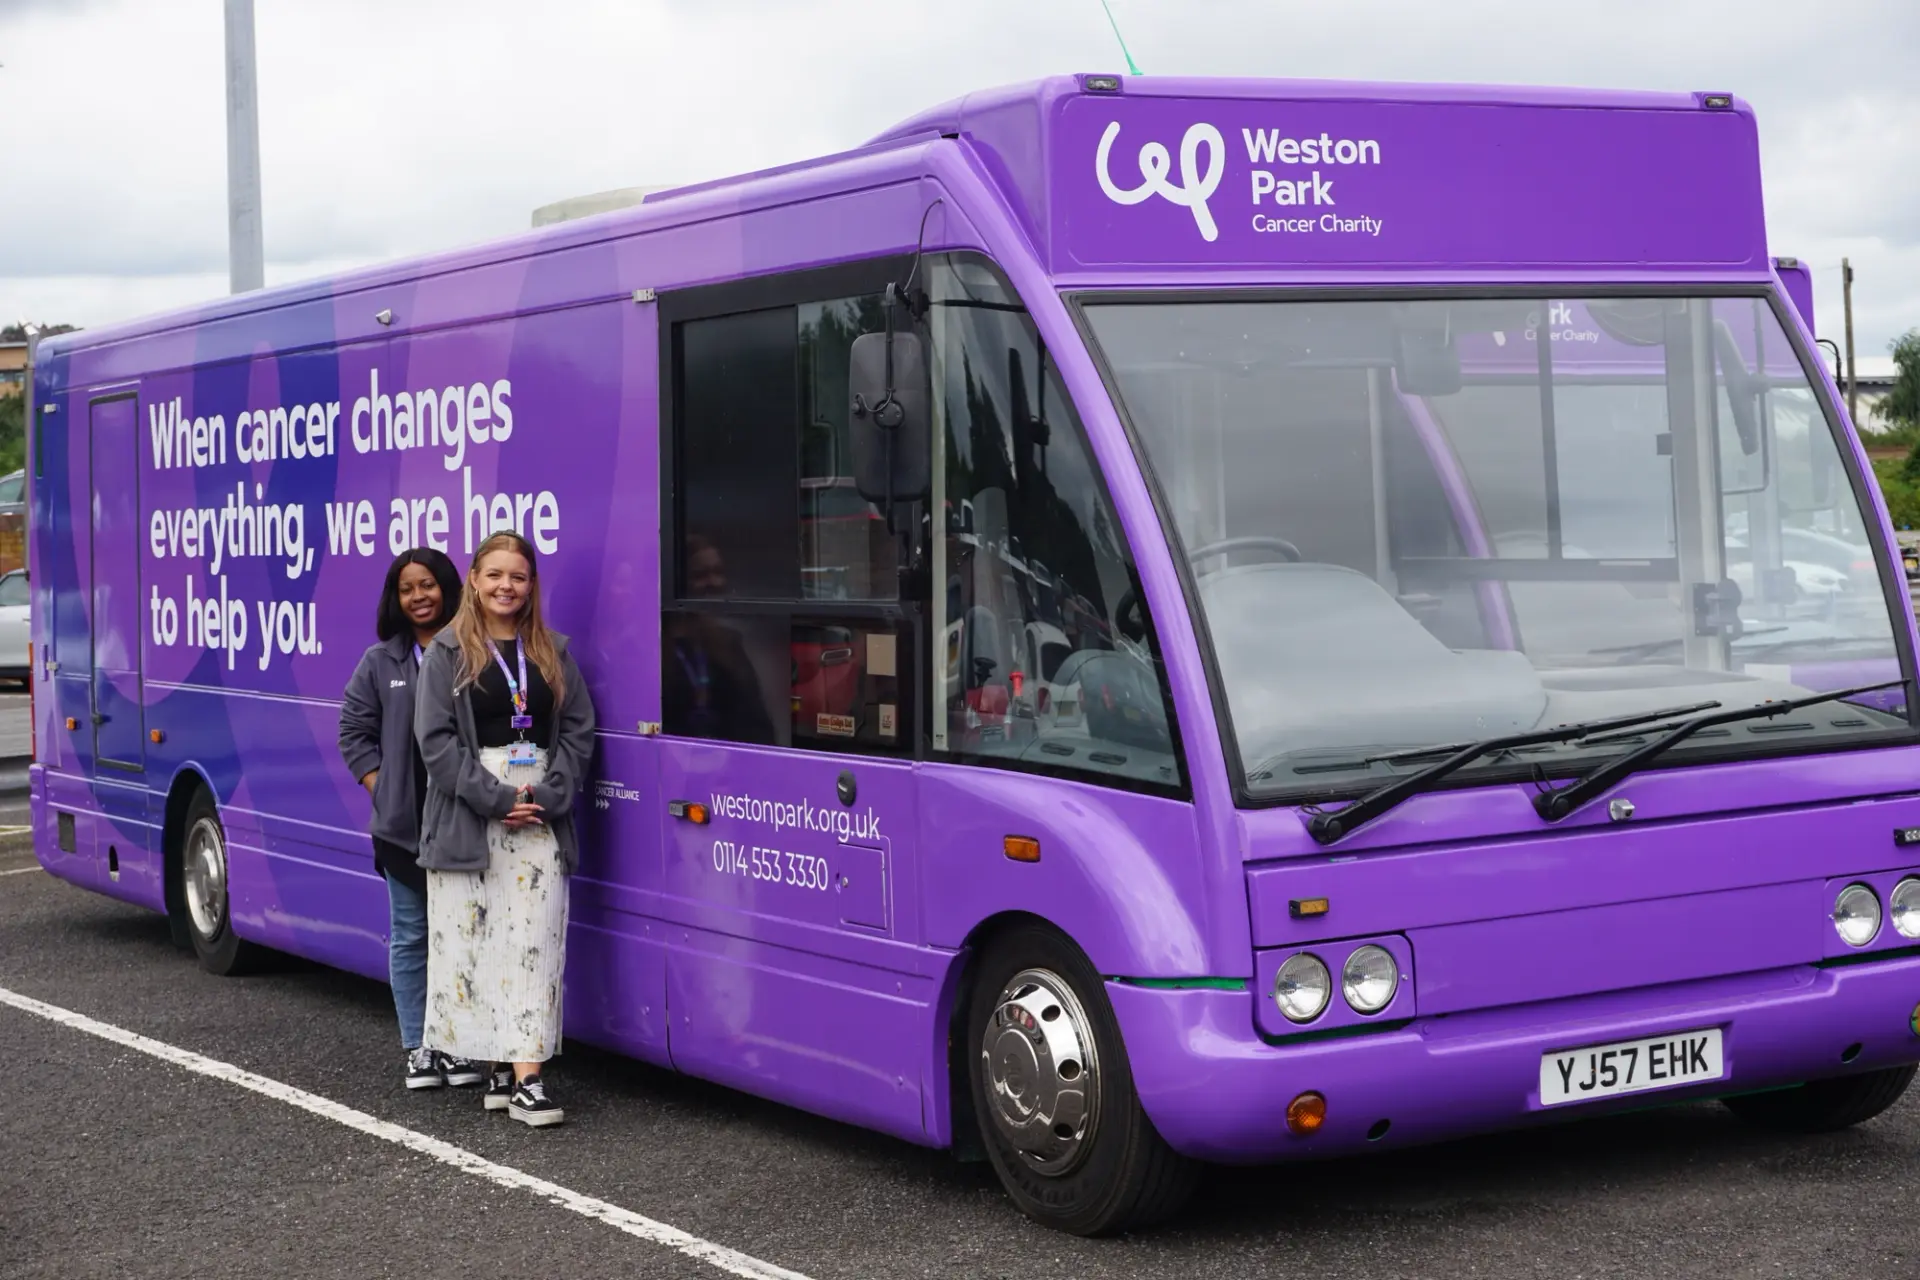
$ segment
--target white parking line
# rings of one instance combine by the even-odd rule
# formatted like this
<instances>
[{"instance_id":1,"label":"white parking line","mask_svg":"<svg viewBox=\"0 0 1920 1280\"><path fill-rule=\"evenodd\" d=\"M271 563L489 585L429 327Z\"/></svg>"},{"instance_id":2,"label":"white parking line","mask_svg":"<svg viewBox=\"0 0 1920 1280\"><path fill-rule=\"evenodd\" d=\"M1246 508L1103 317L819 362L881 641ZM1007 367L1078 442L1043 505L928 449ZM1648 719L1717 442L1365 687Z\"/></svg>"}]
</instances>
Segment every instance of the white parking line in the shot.
<instances>
[{"instance_id":1,"label":"white parking line","mask_svg":"<svg viewBox=\"0 0 1920 1280\"><path fill-rule=\"evenodd\" d=\"M39 865L4 870L0 870L0 876L4 876L22 874L43 870Z\"/></svg>"},{"instance_id":2,"label":"white parking line","mask_svg":"<svg viewBox=\"0 0 1920 1280\"><path fill-rule=\"evenodd\" d=\"M29 825L18 825L0 826L0 837L22 834L33 830L33 826Z\"/></svg>"},{"instance_id":3,"label":"white parking line","mask_svg":"<svg viewBox=\"0 0 1920 1280\"><path fill-rule=\"evenodd\" d=\"M193 1072L237 1086L424 1155L456 1169L505 1187L528 1190L563 1208L604 1223L634 1237L670 1248L731 1274L753 1280L803 1280L807 1277L510 1167L496 1164L464 1149L235 1066L0 988L1 1004L138 1051Z\"/></svg>"}]
</instances>

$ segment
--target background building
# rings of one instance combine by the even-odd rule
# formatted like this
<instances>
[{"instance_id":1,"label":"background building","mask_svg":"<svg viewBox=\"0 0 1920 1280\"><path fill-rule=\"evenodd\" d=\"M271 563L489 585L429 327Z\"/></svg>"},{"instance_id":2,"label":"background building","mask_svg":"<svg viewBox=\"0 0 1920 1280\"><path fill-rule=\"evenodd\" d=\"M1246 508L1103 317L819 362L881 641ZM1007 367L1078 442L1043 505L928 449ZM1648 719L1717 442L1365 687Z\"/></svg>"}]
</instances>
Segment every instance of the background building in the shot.
<instances>
[{"instance_id":1,"label":"background building","mask_svg":"<svg viewBox=\"0 0 1920 1280\"><path fill-rule=\"evenodd\" d=\"M25 341L17 342L0 342L0 399L24 394L28 352L28 346Z\"/></svg>"},{"instance_id":2,"label":"background building","mask_svg":"<svg viewBox=\"0 0 1920 1280\"><path fill-rule=\"evenodd\" d=\"M1857 429L1865 435L1889 430L1890 424L1874 415L1873 406L1890 393L1897 378L1897 368L1891 356L1856 356L1855 363L1858 411ZM1843 404L1846 396L1846 384L1843 369L1838 381Z\"/></svg>"}]
</instances>

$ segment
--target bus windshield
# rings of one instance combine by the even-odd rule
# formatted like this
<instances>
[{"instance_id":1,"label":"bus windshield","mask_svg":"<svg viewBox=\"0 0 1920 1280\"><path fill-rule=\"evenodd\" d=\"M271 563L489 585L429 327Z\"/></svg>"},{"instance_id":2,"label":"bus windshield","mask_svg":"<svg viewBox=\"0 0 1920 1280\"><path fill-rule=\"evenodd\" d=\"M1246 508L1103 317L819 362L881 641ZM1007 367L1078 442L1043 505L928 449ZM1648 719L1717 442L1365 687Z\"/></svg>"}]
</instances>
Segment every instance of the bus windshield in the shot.
<instances>
[{"instance_id":1,"label":"bus windshield","mask_svg":"<svg viewBox=\"0 0 1920 1280\"><path fill-rule=\"evenodd\" d=\"M1859 494L1852 490L1827 417L1767 297L1106 302L1087 296L1084 311L1189 568L1248 795L1278 797L1373 783L1426 761L1386 756L1531 729L1707 700L1729 709L1901 675L1892 612ZM1845 704L1703 734L1675 756L1887 737L1907 729L1905 696L1897 690L1867 705ZM1627 748L1618 740L1531 748L1525 759L1496 755L1477 768L1572 767Z\"/></svg>"}]
</instances>

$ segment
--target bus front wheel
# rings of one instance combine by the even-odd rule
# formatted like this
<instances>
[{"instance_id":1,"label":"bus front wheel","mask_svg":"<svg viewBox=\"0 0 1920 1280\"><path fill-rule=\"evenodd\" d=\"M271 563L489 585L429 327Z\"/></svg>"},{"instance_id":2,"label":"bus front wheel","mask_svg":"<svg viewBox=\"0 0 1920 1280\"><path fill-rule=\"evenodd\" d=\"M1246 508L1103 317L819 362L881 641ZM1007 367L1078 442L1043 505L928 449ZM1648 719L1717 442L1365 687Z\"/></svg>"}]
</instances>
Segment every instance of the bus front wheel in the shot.
<instances>
[{"instance_id":1,"label":"bus front wheel","mask_svg":"<svg viewBox=\"0 0 1920 1280\"><path fill-rule=\"evenodd\" d=\"M218 976L232 976L245 972L255 960L258 951L235 935L231 920L227 844L214 800L203 788L195 793L186 813L180 872L180 895L193 948L203 970Z\"/></svg>"},{"instance_id":2,"label":"bus front wheel","mask_svg":"<svg viewBox=\"0 0 1920 1280\"><path fill-rule=\"evenodd\" d=\"M1097 972L1077 949L1050 929L1026 924L998 937L986 948L977 971L969 1017L969 1075L974 1108L987 1154L1008 1194L1025 1214L1044 1225L1082 1236L1109 1234L1161 1221L1178 1211L1192 1190L1197 1168L1167 1145L1140 1105L1114 1015Z\"/></svg>"},{"instance_id":3,"label":"bus front wheel","mask_svg":"<svg viewBox=\"0 0 1920 1280\"><path fill-rule=\"evenodd\" d=\"M1916 1075L1916 1066L1912 1065L1816 1081L1788 1089L1724 1099L1724 1104L1741 1119L1770 1128L1811 1133L1838 1131L1861 1123L1884 1111L1902 1096Z\"/></svg>"}]
</instances>

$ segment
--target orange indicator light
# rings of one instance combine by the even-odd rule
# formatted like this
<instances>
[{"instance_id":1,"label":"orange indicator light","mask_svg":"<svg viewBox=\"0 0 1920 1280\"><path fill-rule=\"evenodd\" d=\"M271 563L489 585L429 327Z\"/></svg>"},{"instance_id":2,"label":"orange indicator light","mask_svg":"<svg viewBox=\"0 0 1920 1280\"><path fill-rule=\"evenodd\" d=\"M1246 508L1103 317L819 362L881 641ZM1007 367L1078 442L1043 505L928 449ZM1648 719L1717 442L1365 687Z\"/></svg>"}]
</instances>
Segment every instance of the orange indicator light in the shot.
<instances>
[{"instance_id":1,"label":"orange indicator light","mask_svg":"<svg viewBox=\"0 0 1920 1280\"><path fill-rule=\"evenodd\" d=\"M1298 1136L1309 1136L1320 1130L1326 1119L1326 1102L1323 1095L1313 1090L1297 1095L1287 1107L1286 1120L1289 1131Z\"/></svg>"},{"instance_id":2,"label":"orange indicator light","mask_svg":"<svg viewBox=\"0 0 1920 1280\"><path fill-rule=\"evenodd\" d=\"M1022 836L1010 835L1004 838L1003 846L1005 854L1009 859L1022 862L1034 863L1040 861L1040 844L1036 838Z\"/></svg>"},{"instance_id":3,"label":"orange indicator light","mask_svg":"<svg viewBox=\"0 0 1920 1280\"><path fill-rule=\"evenodd\" d=\"M1328 914L1330 907L1330 899L1323 897L1304 899L1294 899L1289 901L1289 911L1292 918L1299 919L1318 917Z\"/></svg>"},{"instance_id":4,"label":"orange indicator light","mask_svg":"<svg viewBox=\"0 0 1920 1280\"><path fill-rule=\"evenodd\" d=\"M158 744L163 742L165 736L163 731L159 729L154 729L149 732L151 742Z\"/></svg>"}]
</instances>

